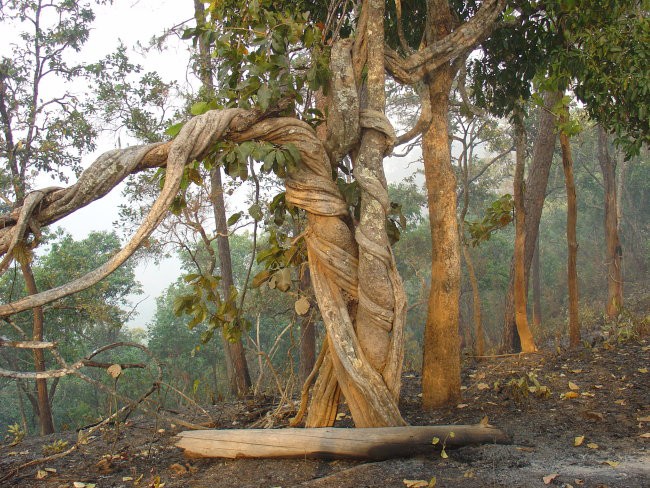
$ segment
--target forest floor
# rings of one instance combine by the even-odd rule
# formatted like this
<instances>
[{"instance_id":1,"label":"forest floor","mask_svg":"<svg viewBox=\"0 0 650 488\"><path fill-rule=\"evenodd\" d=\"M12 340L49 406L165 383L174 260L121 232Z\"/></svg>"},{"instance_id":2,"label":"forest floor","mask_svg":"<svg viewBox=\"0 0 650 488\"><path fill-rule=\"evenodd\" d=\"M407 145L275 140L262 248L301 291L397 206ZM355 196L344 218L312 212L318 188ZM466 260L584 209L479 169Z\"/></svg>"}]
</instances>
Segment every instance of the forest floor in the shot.
<instances>
[{"instance_id":1,"label":"forest floor","mask_svg":"<svg viewBox=\"0 0 650 488\"><path fill-rule=\"evenodd\" d=\"M125 423L105 427L77 450L62 458L20 470L13 478L0 482L0 486L61 488L66 487L164 487L249 488L294 487L406 487L408 480L424 481L410 485L463 488L490 487L528 488L537 486L650 488L650 340L647 336L632 338L611 336L575 351L561 350L525 356L497 357L467 364L463 372L463 397L459 405L427 414L420 409L420 381L417 375L405 374L401 410L406 420L413 425L442 424L476 424L486 415L490 423L506 431L514 439L511 445L468 446L448 452L448 459L433 449L430 455L376 462L325 460L187 459L175 445L174 435L180 430L144 417L133 417ZM227 402L216 405L210 411L216 419L218 428L246 428L276 409L272 399L253 399L245 402ZM43 456L42 447L61 439L74 445L77 435L64 433L42 438L26 438L16 446L0 448L0 478L18 465ZM350 426L349 416L339 423L343 426ZM286 425L286 417L275 426Z\"/></svg>"}]
</instances>

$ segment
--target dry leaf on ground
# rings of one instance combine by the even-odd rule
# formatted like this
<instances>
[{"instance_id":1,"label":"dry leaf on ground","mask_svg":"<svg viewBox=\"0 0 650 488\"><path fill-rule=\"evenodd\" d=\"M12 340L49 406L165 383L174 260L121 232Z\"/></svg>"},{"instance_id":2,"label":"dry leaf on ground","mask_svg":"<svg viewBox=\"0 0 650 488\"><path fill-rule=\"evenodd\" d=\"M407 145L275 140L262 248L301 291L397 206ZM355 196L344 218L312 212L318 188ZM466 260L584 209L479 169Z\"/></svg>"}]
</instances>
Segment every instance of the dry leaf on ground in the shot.
<instances>
[{"instance_id":1,"label":"dry leaf on ground","mask_svg":"<svg viewBox=\"0 0 650 488\"><path fill-rule=\"evenodd\" d=\"M552 483L559 475L559 473L554 473L543 477L543 481L545 485L548 485Z\"/></svg>"},{"instance_id":2,"label":"dry leaf on ground","mask_svg":"<svg viewBox=\"0 0 650 488\"><path fill-rule=\"evenodd\" d=\"M428 488L430 483L425 480L414 480L404 479L403 481L404 485L408 488Z\"/></svg>"},{"instance_id":3,"label":"dry leaf on ground","mask_svg":"<svg viewBox=\"0 0 650 488\"><path fill-rule=\"evenodd\" d=\"M170 465L169 469L175 474L178 475L182 475L187 474L188 471L186 467L178 463L173 463L175 464Z\"/></svg>"}]
</instances>

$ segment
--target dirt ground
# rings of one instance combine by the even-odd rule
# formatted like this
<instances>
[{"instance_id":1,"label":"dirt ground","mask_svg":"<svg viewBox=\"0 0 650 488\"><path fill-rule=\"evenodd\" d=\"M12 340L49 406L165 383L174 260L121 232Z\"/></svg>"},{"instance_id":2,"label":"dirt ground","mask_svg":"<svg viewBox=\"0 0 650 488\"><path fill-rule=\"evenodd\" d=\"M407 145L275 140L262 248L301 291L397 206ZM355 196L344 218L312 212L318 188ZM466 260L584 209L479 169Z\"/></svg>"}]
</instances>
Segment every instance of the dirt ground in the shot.
<instances>
[{"instance_id":1,"label":"dirt ground","mask_svg":"<svg viewBox=\"0 0 650 488\"><path fill-rule=\"evenodd\" d=\"M463 373L463 400L456 406L426 414L420 410L419 376L412 374L405 375L401 408L406 420L413 425L440 424L474 424L487 415L489 422L512 435L513 444L470 446L451 451L445 460L438 449L425 456L376 462L308 460L226 460L214 459L188 460L174 445L174 434L180 430L138 416L123 424L106 427L78 450L63 458L24 469L10 479L0 482L0 486L61 488L66 487L136 487L224 487L329 487L406 487L408 480L422 480L436 487L494 487L523 488L551 486L595 488L650 488L650 340L646 337L619 343L615 340L597 342L593 346L574 351L559 351L537 355L496 358L468 363ZM248 427L274 409L273 401L267 399L217 405L211 410L220 429ZM24 439L19 445L0 448L0 479L18 465L43 456L42 447L59 439L74 443L77 434L57 434L46 438ZM349 419L343 419L342 426L349 425Z\"/></svg>"}]
</instances>

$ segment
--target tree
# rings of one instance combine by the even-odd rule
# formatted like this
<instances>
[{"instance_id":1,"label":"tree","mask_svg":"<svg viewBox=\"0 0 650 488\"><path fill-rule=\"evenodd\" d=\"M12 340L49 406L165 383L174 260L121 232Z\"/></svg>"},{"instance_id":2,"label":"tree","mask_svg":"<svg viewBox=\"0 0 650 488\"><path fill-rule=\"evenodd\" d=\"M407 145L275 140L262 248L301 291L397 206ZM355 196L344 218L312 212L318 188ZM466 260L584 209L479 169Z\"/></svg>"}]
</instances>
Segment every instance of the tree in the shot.
<instances>
[{"instance_id":1,"label":"tree","mask_svg":"<svg viewBox=\"0 0 650 488\"><path fill-rule=\"evenodd\" d=\"M128 264L118 270L105 281L78 294L66 298L55 304L43 307L44 339L61 343L59 351L66 361L77 361L98 347L119 340L121 328L132 312L129 297L140 292L139 284L135 280L133 264ZM31 264L33 270L34 284L38 289L45 289L64 284L99 265L109 256L120 248L120 241L114 234L94 232L82 241L76 241L69 235L59 232L44 239L50 245L46 253L34 258ZM55 379L49 381L47 393L50 406L54 411L53 426L69 423L71 418L69 405L57 405L57 398L76 388L73 381ZM0 280L0 288L5 301L10 302L24 295L25 288L24 277L15 275L15 271L4 275ZM7 330L9 337L15 340L26 340L20 332L29 326L30 319L27 312L13 317L14 328ZM16 380L21 395L25 395L33 409L35 416L39 418L38 390L34 391L24 380ZM94 403L89 401L89 388L78 388L78 413L84 409L80 406ZM6 369L15 369L16 364L24 364L27 354L21 352L8 359L9 363L2 365ZM43 367L52 366L52 361L44 355ZM74 423L84 420L75 418ZM97 403L95 412L101 408ZM61 389L64 393L59 395Z\"/></svg>"},{"instance_id":2,"label":"tree","mask_svg":"<svg viewBox=\"0 0 650 488\"><path fill-rule=\"evenodd\" d=\"M458 82L463 101L454 117L455 134L453 139L461 143L461 148L457 163L462 185L459 191L462 197L462 204L458 219L459 231L461 239L461 248L472 292L472 312L474 324L474 355L479 356L484 355L485 343L479 286L472 257L470 251L470 242L465 233L466 227L472 228L472 224L466 221L469 212L472 187L477 187L477 180L487 172L494 165L510 154L513 148L512 143L503 133L496 121L483 111L471 106L464 88L464 82L465 70L461 69ZM484 160L476 155L482 150L486 150L496 154L491 158Z\"/></svg>"},{"instance_id":3,"label":"tree","mask_svg":"<svg viewBox=\"0 0 650 488\"><path fill-rule=\"evenodd\" d=\"M514 255L513 259L514 265L514 298L515 320L518 336L520 340L522 352L535 352L537 349L528 325L527 314L527 293L525 264L526 222L526 213L524 201L524 189L523 184L525 164L526 140L522 110L516 109L514 115L515 136L516 142L516 165L513 185L514 189L515 232Z\"/></svg>"},{"instance_id":4,"label":"tree","mask_svg":"<svg viewBox=\"0 0 650 488\"><path fill-rule=\"evenodd\" d=\"M578 99L585 103L590 116L604 124L618 135L618 141L633 155L648 137L648 102L647 77L640 72L647 63L647 52L640 48L648 31L648 20L640 2L631 1L604 0L596 2L579 1L575 2L545 1L537 10L527 2L513 2L512 7L521 14L510 19L506 28L496 31L483 44L483 57L472 62L470 71L476 103L498 115L510 113L514 103L520 98L528 99L531 95L531 82L534 77L550 79L549 90L554 91L572 87ZM536 215L543 205L543 198L530 200L532 206L528 211L531 216L525 255L525 269L529 270L538 231L539 220ZM507 298L504 326L504 351L519 350L515 329L511 284ZM527 190L539 195L545 192L548 171L543 164L535 186L527 185ZM535 146L542 152L533 154L533 161L529 179L532 179L537 154L552 154L549 136L555 141L555 134L549 128L547 143ZM507 71L500 68L506 51L513 53ZM543 134L542 128L552 126L554 116L549 112L538 133ZM636 101L635 106L627 106L632 101ZM539 162L551 161L544 157ZM617 73L614 78L607 73ZM547 105L550 110L554 102Z\"/></svg>"},{"instance_id":5,"label":"tree","mask_svg":"<svg viewBox=\"0 0 650 488\"><path fill-rule=\"evenodd\" d=\"M598 159L603 178L604 188L604 225L606 245L607 283L608 294L606 305L606 314L609 319L614 319L618 314L623 304L623 279L621 266L622 254L622 249L619 236L619 208L617 194L616 174L617 160L610 155L607 135L603 127L598 126Z\"/></svg>"},{"instance_id":6,"label":"tree","mask_svg":"<svg viewBox=\"0 0 650 488\"><path fill-rule=\"evenodd\" d=\"M221 278L221 283L224 300L228 301L234 284L228 232L228 227L221 174L222 168L216 165L210 170L210 198L212 202ZM242 396L248 393L251 386L251 380L241 337L224 338L225 353L231 393L237 396ZM198 51L199 76L201 80L203 93L207 99L214 98L214 85L212 77L212 48L209 38L199 37ZM197 29L206 29L205 7L201 1L194 0Z\"/></svg>"},{"instance_id":7,"label":"tree","mask_svg":"<svg viewBox=\"0 0 650 488\"><path fill-rule=\"evenodd\" d=\"M365 0L350 15L348 2L306 2L299 4L267 0L246 5L228 1L211 4L210 16L215 25L188 31L188 37L213 37L221 93L212 104L203 104L170 142L112 153L125 175L148 167L165 166L164 185L158 200L130 242L100 269L65 286L0 307L0 316L44 304L79 290L110 274L150 235L176 197L191 162L209 160L222 165L227 174L246 180L253 170L276 174L285 180L284 205L304 208L309 225L303 237L308 252L312 282L327 331L306 425L330 425L335 421L340 393L345 397L357 427L403 424L398 408L406 301L389 240L386 221L390 208L381 161L398 140L384 113L385 70L401 83L416 86L424 101L420 124L410 134L422 132L431 226L437 241L432 246L432 280L426 349L423 403L428 407L452 401L459 396L458 311L459 257L455 188L448 137L448 100L453 78L471 48L492 34L506 2L485 0L480 7L472 2L459 9L457 25L452 4L439 1L415 2L409 19L417 28L403 30L400 6L388 12L388 29L396 36L384 35L385 2ZM77 207L105 191L84 192L81 185L91 177L112 186L123 177L113 166L93 165L78 182L34 212L18 208L0 232L0 250L9 251L19 216L48 224L70 210L59 199L75 198ZM310 124L321 122L311 103L315 90L323 89L327 118L324 142ZM526 4L504 26L521 29L531 16L537 20L544 15ZM358 204L345 198L347 187L337 183L337 175L351 172L359 189ZM534 57L526 67L529 81L537 70ZM209 289L217 289L216 280L208 280ZM500 32L502 41L510 32Z\"/></svg>"},{"instance_id":8,"label":"tree","mask_svg":"<svg viewBox=\"0 0 650 488\"><path fill-rule=\"evenodd\" d=\"M12 208L28 205L37 205L44 196L44 192L32 193L30 201L25 201L34 175L40 173L52 173L65 180L65 170L79 171L80 153L94 148L95 133L87 117L85 104L67 90L57 93L47 93L44 85L52 80L70 81L83 75L83 67L69 63L65 57L74 51L78 51L87 40L94 15L90 9L75 2L41 2L13 1L0 4L0 21L16 23L21 30L21 43L14 46L12 59L4 57L0 60L0 123L2 135L0 142L0 157L9 169L9 184L2 188L4 199ZM54 431L46 380L40 379L36 381L38 393L38 412L43 436ZM38 293L30 262L29 250L37 245L38 237L22 246L21 269L29 294ZM44 329L42 308L36 306L33 311L32 340L43 340ZM43 350L34 349L34 365L36 371L45 371ZM8 255L0 264L0 271L4 271L9 265Z\"/></svg>"},{"instance_id":9,"label":"tree","mask_svg":"<svg viewBox=\"0 0 650 488\"><path fill-rule=\"evenodd\" d=\"M573 160L569 135L577 129L572 126L569 117L568 100L565 96L558 122L559 135L562 154L562 163L565 179L567 198L567 244L568 248L567 259L567 267L569 299L569 342L571 347L577 347L580 342L579 306L578 298L577 253L578 248L577 237L577 211L576 192L573 168Z\"/></svg>"},{"instance_id":10,"label":"tree","mask_svg":"<svg viewBox=\"0 0 650 488\"><path fill-rule=\"evenodd\" d=\"M423 363L423 405L429 409L456 401L460 396L459 308L460 270L459 242L456 209L456 180L451 163L448 120L450 90L456 73L470 51L492 30L505 2L489 0L461 11L459 16L451 3L445 0L431 0L413 3L411 15L403 18L400 3L396 2L396 9L393 15L396 35L392 36L393 44L404 56L393 50L387 52L387 70L398 82L416 87L422 101L421 117L416 130L408 133L414 135L423 132L422 145L428 200L429 214L432 236L432 283L429 297L427 323L425 331Z\"/></svg>"}]
</instances>

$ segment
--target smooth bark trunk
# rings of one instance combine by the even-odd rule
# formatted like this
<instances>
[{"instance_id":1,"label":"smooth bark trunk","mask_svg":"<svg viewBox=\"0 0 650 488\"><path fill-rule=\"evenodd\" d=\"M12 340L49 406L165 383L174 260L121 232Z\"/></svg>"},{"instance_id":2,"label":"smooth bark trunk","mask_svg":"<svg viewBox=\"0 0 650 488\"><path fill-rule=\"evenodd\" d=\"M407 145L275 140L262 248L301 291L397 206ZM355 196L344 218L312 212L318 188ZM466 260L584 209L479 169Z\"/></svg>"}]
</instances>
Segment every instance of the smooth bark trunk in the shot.
<instances>
[{"instance_id":1,"label":"smooth bark trunk","mask_svg":"<svg viewBox=\"0 0 650 488\"><path fill-rule=\"evenodd\" d=\"M472 299L474 330L474 344L473 351L475 356L483 356L485 352L485 343L482 319L480 296L478 282L469 249L467 245L462 244L463 258L464 256L472 291Z\"/></svg>"},{"instance_id":2,"label":"smooth bark trunk","mask_svg":"<svg viewBox=\"0 0 650 488\"><path fill-rule=\"evenodd\" d=\"M531 279L532 279L532 321L533 327L537 328L541 326L542 321L541 304L541 292L540 269L540 261L539 236L538 236L533 255Z\"/></svg>"},{"instance_id":3,"label":"smooth bark trunk","mask_svg":"<svg viewBox=\"0 0 650 488\"><path fill-rule=\"evenodd\" d=\"M524 200L526 219L526 240L524 252L524 270L526 282L539 229L539 225L546 193L547 183L556 143L555 118L551 110L561 98L562 92L547 92L544 96L544 106L538 110L538 129L534 144L531 162L526 180ZM502 352L517 352L521 350L520 340L516 330L514 302L514 257L510 275L510 282L505 302L503 339Z\"/></svg>"},{"instance_id":4,"label":"smooth bark trunk","mask_svg":"<svg viewBox=\"0 0 650 488\"><path fill-rule=\"evenodd\" d=\"M608 291L606 309L606 314L609 319L615 319L618 315L623 304L622 275L622 249L619 234L620 221L619 216L620 207L617 195L616 174L617 160L610 156L608 148L608 137L603 128L598 126L598 159L603 176L604 192L604 225L606 248L607 280L607 287Z\"/></svg>"},{"instance_id":5,"label":"smooth bark trunk","mask_svg":"<svg viewBox=\"0 0 650 488\"><path fill-rule=\"evenodd\" d=\"M46 379L36 379L37 404L38 408L36 413L39 417L40 435L48 435L54 433L54 426ZM41 306L33 308L33 318L32 341L43 341L44 337L44 318L43 309ZM38 292L33 272L29 263L21 263L21 268L28 294L33 295L37 294ZM33 350L35 372L42 372L46 371L44 349L37 348Z\"/></svg>"},{"instance_id":6,"label":"smooth bark trunk","mask_svg":"<svg viewBox=\"0 0 650 488\"><path fill-rule=\"evenodd\" d=\"M536 348L533 337L528 325L527 314L527 295L525 275L525 264L524 260L526 236L526 215L524 205L524 193L523 184L525 165L526 138L522 120L518 117L515 126L516 150L516 165L513 186L514 193L515 221L514 264L515 271L514 276L514 301L516 326L521 345L522 352L536 352Z\"/></svg>"},{"instance_id":7,"label":"smooth bark trunk","mask_svg":"<svg viewBox=\"0 0 650 488\"><path fill-rule=\"evenodd\" d=\"M460 268L460 254L456 197L456 179L451 160L448 123L449 97L454 71L450 63L446 63L431 73L431 80L428 84L428 93L431 109L431 123L423 135L422 147L432 241L431 286L428 301L427 320L424 333L422 384L422 403L424 409L431 409L456 402L460 397L460 347L459 324ZM448 3L437 0L428 0L427 5L427 24L426 41L430 44L450 33L452 29L453 19Z\"/></svg>"},{"instance_id":8,"label":"smooth bark trunk","mask_svg":"<svg viewBox=\"0 0 650 488\"><path fill-rule=\"evenodd\" d=\"M429 87L432 111L432 120L428 130L424 133L422 145L432 241L431 286L428 301L427 321L424 334L422 384L424 409L431 409L455 402L460 398L460 348L459 325L460 261L459 239L456 212L456 178L452 167L448 134L448 99L452 78L451 67L444 66L435 73L435 79Z\"/></svg>"},{"instance_id":9,"label":"smooth bark trunk","mask_svg":"<svg viewBox=\"0 0 650 488\"><path fill-rule=\"evenodd\" d=\"M577 213L576 192L573 171L573 163L571 149L569 139L567 135L564 131L560 131L560 142L562 154L562 159L567 197L567 244L568 248L567 263L567 276L569 296L569 341L570 347L577 347L580 343L579 303L578 292L577 267ZM568 121L568 107L560 118L560 122L564 122Z\"/></svg>"}]
</instances>

